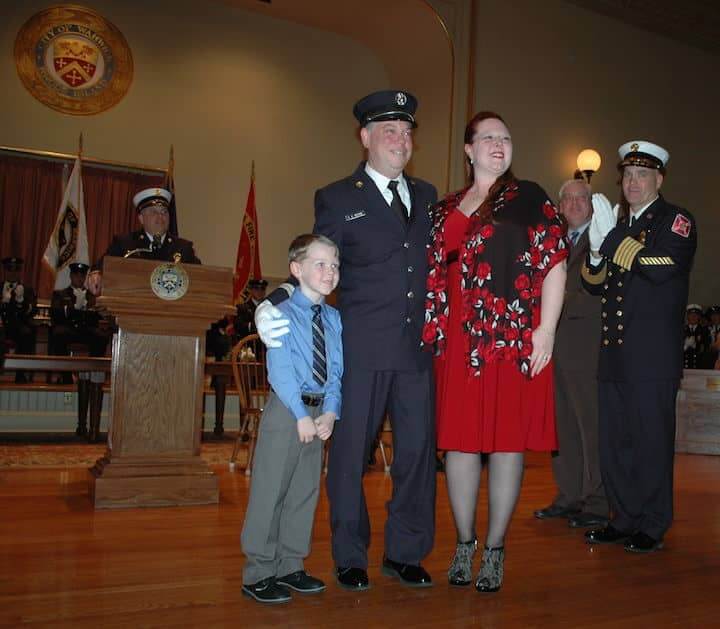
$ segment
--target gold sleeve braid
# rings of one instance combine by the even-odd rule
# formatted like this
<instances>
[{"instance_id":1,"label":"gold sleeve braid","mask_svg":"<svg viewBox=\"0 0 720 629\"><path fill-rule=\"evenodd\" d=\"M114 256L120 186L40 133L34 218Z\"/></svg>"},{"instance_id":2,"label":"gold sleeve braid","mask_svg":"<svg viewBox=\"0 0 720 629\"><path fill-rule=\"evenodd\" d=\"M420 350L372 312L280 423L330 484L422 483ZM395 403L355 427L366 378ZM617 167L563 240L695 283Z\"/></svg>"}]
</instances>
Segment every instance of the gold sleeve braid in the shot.
<instances>
[{"instance_id":1,"label":"gold sleeve braid","mask_svg":"<svg viewBox=\"0 0 720 629\"><path fill-rule=\"evenodd\" d=\"M672 258L668 256L639 256L638 259L639 264L644 265L663 266L667 266L675 264Z\"/></svg>"},{"instance_id":2,"label":"gold sleeve braid","mask_svg":"<svg viewBox=\"0 0 720 629\"><path fill-rule=\"evenodd\" d=\"M635 259L644 248L644 246L634 239L630 237L625 237L617 248L613 257L613 262L622 268L630 270Z\"/></svg>"},{"instance_id":3,"label":"gold sleeve braid","mask_svg":"<svg viewBox=\"0 0 720 629\"><path fill-rule=\"evenodd\" d=\"M589 285L597 285L605 282L607 274L607 265L604 260L600 271L593 274L586 261L583 265L581 271L581 276Z\"/></svg>"}]
</instances>

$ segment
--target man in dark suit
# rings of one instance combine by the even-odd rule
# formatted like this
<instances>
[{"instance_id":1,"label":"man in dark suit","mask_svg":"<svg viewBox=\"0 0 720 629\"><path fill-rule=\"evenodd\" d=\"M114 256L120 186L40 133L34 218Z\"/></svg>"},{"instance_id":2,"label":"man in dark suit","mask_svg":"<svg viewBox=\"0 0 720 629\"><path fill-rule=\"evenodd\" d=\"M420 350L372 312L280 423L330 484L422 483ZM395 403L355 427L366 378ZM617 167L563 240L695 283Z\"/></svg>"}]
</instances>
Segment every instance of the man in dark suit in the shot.
<instances>
[{"instance_id":1,"label":"man in dark suit","mask_svg":"<svg viewBox=\"0 0 720 629\"><path fill-rule=\"evenodd\" d=\"M112 336L113 328L111 319L101 315L95 307L95 297L84 287L89 265L82 263L71 263L69 267L70 271L70 285L64 289L53 291L51 303L51 349L50 354L69 355L69 345L74 342L86 346L90 357L105 357L108 344ZM78 382L78 424L75 434L88 435L87 422L88 407L90 414L89 441L98 440L103 396L104 372L80 372Z\"/></svg>"},{"instance_id":2,"label":"man in dark suit","mask_svg":"<svg viewBox=\"0 0 720 629\"><path fill-rule=\"evenodd\" d=\"M129 257L136 257L161 261L178 262L193 264L201 264L195 253L192 242L167 233L170 221L169 212L169 204L172 197L170 191L160 188L149 188L139 192L134 196L133 201L141 226L140 230L114 238L104 255L88 275L87 284L92 294L98 295L102 287L102 265L104 256Z\"/></svg>"},{"instance_id":3,"label":"man in dark suit","mask_svg":"<svg viewBox=\"0 0 720 629\"><path fill-rule=\"evenodd\" d=\"M254 321L255 313L257 306L266 298L267 280L259 278L253 278L248 281L249 298L244 303L237 305L237 314L235 324L235 331L238 337L242 338L250 334L254 334L257 332Z\"/></svg>"},{"instance_id":4,"label":"man in dark suit","mask_svg":"<svg viewBox=\"0 0 720 629\"><path fill-rule=\"evenodd\" d=\"M616 221L617 213L603 195L593 195L594 212L589 233L591 250L582 271L585 288L601 297L601 337L599 367L600 464L604 483L612 513L610 525L586 532L588 543L623 543L626 551L644 553L662 548L664 535L671 525L673 512L673 470L676 396L682 375L683 321L688 292L689 277L697 241L695 220L689 212L666 201L659 193L669 155L666 150L652 143L638 140L626 143L620 149L623 201L628 206L629 216Z\"/></svg>"},{"instance_id":5,"label":"man in dark suit","mask_svg":"<svg viewBox=\"0 0 720 629\"><path fill-rule=\"evenodd\" d=\"M580 272L589 250L588 229L592 214L590 185L583 180L573 179L562 184L559 195L559 210L568 223L568 236L571 242L564 305L557 329L554 353L555 373L556 421L559 448L551 460L558 493L551 505L534 513L540 519L566 517L571 527L599 526L607 522L608 505L603 488L599 464L598 437L597 371L599 338L600 302L583 288Z\"/></svg>"},{"instance_id":6,"label":"man in dark suit","mask_svg":"<svg viewBox=\"0 0 720 629\"><path fill-rule=\"evenodd\" d=\"M3 278L0 305L0 315L5 332L6 342L10 341L14 344L16 353L23 354L35 354L36 330L32 320L37 310L37 300L35 291L22 281L22 273L23 259L18 257L7 257L2 260L3 270ZM15 383L27 383L27 375L22 372L16 372Z\"/></svg>"},{"instance_id":7,"label":"man in dark suit","mask_svg":"<svg viewBox=\"0 0 720 629\"><path fill-rule=\"evenodd\" d=\"M430 229L429 208L438 197L434 186L403 173L412 153L417 100L405 91L391 90L371 94L358 102L352 110L360 126L360 139L367 152L367 161L361 163L353 174L315 192L315 232L330 237L339 247L342 268L338 304L342 318L345 368L342 387L343 409L331 443L327 484L332 532L332 549L339 585L354 591L369 588L367 550L370 543L370 524L362 482L369 451L386 411L390 414L395 448L392 466L393 490L386 523L383 573L414 587L432 585L431 577L419 563L431 550L434 536L435 470L434 407L431 356L420 348L427 266L426 251ZM261 337L272 341L282 320L266 325L277 313L265 302L259 306L255 317Z\"/></svg>"}]
</instances>

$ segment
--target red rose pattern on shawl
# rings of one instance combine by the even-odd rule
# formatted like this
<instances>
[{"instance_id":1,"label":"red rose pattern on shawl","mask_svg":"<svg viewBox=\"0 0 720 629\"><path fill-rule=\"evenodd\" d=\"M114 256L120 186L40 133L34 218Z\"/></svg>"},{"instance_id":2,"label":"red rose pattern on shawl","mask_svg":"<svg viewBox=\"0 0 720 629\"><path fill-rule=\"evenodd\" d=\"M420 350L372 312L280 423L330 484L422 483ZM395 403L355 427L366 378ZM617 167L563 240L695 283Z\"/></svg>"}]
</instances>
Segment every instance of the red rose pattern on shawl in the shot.
<instances>
[{"instance_id":1,"label":"red rose pattern on shawl","mask_svg":"<svg viewBox=\"0 0 720 629\"><path fill-rule=\"evenodd\" d=\"M467 363L473 375L479 375L484 364L498 360L516 361L520 372L529 377L532 348L532 311L539 304L543 280L552 267L567 257L568 252L565 229L553 204L547 199L541 209L546 220L528 228L528 248L518 256L517 262L528 270L514 278L515 299L509 302L504 298L495 296L485 284L492 279L492 268L483 258L486 241L493 236L496 227L491 223L480 224L478 215L471 215L468 230L469 237L461 246L460 255L461 273L462 319L465 336ZM433 207L433 221L428 249L429 270L426 287L425 318L422 340L424 346L433 348L435 355L441 354L445 348L449 309L447 291L447 253L445 247L443 227L449 212L458 206L467 188L447 196ZM500 194L492 210L493 216L498 214L506 204L518 195L518 184L512 181Z\"/></svg>"}]
</instances>

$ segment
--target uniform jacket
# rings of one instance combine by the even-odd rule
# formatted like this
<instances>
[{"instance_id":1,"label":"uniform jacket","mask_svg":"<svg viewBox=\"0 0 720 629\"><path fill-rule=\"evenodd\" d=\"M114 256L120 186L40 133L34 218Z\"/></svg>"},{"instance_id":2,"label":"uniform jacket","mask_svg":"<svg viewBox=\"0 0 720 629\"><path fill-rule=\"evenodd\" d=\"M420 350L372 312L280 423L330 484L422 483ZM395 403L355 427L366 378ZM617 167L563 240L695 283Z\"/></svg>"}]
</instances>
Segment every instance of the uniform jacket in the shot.
<instances>
[{"instance_id":1,"label":"uniform jacket","mask_svg":"<svg viewBox=\"0 0 720 629\"><path fill-rule=\"evenodd\" d=\"M180 254L179 262L191 264L200 264L200 260L195 255L192 242L167 233L161 248L156 252L140 251L132 256L136 258L151 259L162 261L174 261L175 255ZM128 253L137 249L150 249L152 243L143 229L126 235L115 236L104 256L110 256L123 257ZM102 258L95 267L102 269Z\"/></svg>"},{"instance_id":2,"label":"uniform jacket","mask_svg":"<svg viewBox=\"0 0 720 629\"><path fill-rule=\"evenodd\" d=\"M571 249L569 254L564 304L557 328L554 352L555 365L558 369L596 373L600 340L600 300L588 292L582 284L581 271L589 251L589 229L586 229Z\"/></svg>"},{"instance_id":3,"label":"uniform jacket","mask_svg":"<svg viewBox=\"0 0 720 629\"><path fill-rule=\"evenodd\" d=\"M76 298L72 286L69 286L64 289L54 291L51 300L51 318L54 325L61 324L76 326L74 327L94 326L98 324L100 317L98 313L92 310L96 303L96 297L87 290L86 295L87 305L81 310L74 309Z\"/></svg>"},{"instance_id":4,"label":"uniform jacket","mask_svg":"<svg viewBox=\"0 0 720 629\"><path fill-rule=\"evenodd\" d=\"M430 225L429 207L437 200L436 188L427 182L405 175L412 200L411 216L407 226L400 216L393 212L373 181L367 174L364 161L352 175L318 190L315 196L315 232L327 236L338 245L340 252L340 279L338 289L338 308L342 316L344 353L352 365L375 370L417 370L431 367L431 354L421 350L421 334L423 325L425 281L428 267L426 247L429 241Z\"/></svg>"},{"instance_id":5,"label":"uniform jacket","mask_svg":"<svg viewBox=\"0 0 720 629\"><path fill-rule=\"evenodd\" d=\"M683 364L683 324L687 302L689 277L697 242L697 232L694 219L690 213L667 202L660 195L630 227L627 218L621 219L602 244L600 251L605 261L598 267L592 267L588 256L582 272L584 286L592 293L601 296L601 340L598 378L605 381L681 379Z\"/></svg>"}]
</instances>

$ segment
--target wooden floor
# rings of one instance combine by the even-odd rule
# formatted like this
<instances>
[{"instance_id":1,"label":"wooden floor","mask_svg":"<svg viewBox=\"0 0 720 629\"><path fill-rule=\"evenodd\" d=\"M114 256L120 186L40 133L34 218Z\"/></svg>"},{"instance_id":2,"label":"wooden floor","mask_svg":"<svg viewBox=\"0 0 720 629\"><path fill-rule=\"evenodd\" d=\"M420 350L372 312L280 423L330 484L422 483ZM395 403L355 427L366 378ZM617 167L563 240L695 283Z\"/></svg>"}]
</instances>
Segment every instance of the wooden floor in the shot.
<instances>
[{"instance_id":1,"label":"wooden floor","mask_svg":"<svg viewBox=\"0 0 720 629\"><path fill-rule=\"evenodd\" d=\"M711 627L720 625L720 457L678 455L676 467L676 521L666 540L666 550L647 556L630 555L618 547L590 547L583 543L582 532L569 529L564 521L537 521L532 516L532 509L546 505L554 495L547 455L529 454L524 489L507 541L506 578L502 591L493 595L481 595L471 588L449 588L445 574L455 541L442 474L438 476L437 534L434 550L424 564L436 580L434 588L411 590L380 574L384 505L391 492L391 480L378 470L367 475L366 487L374 530L369 572L373 589L362 593L346 593L333 582L329 545L327 500L321 499L308 571L328 581L327 592L309 597L296 596L290 605L264 607L242 596L239 534L250 484L244 475L218 468L222 498L220 506L95 512L88 501L84 468L0 470L0 627L75 627L343 627L571 627ZM479 535L485 531L485 492L479 507Z\"/></svg>"}]
</instances>

